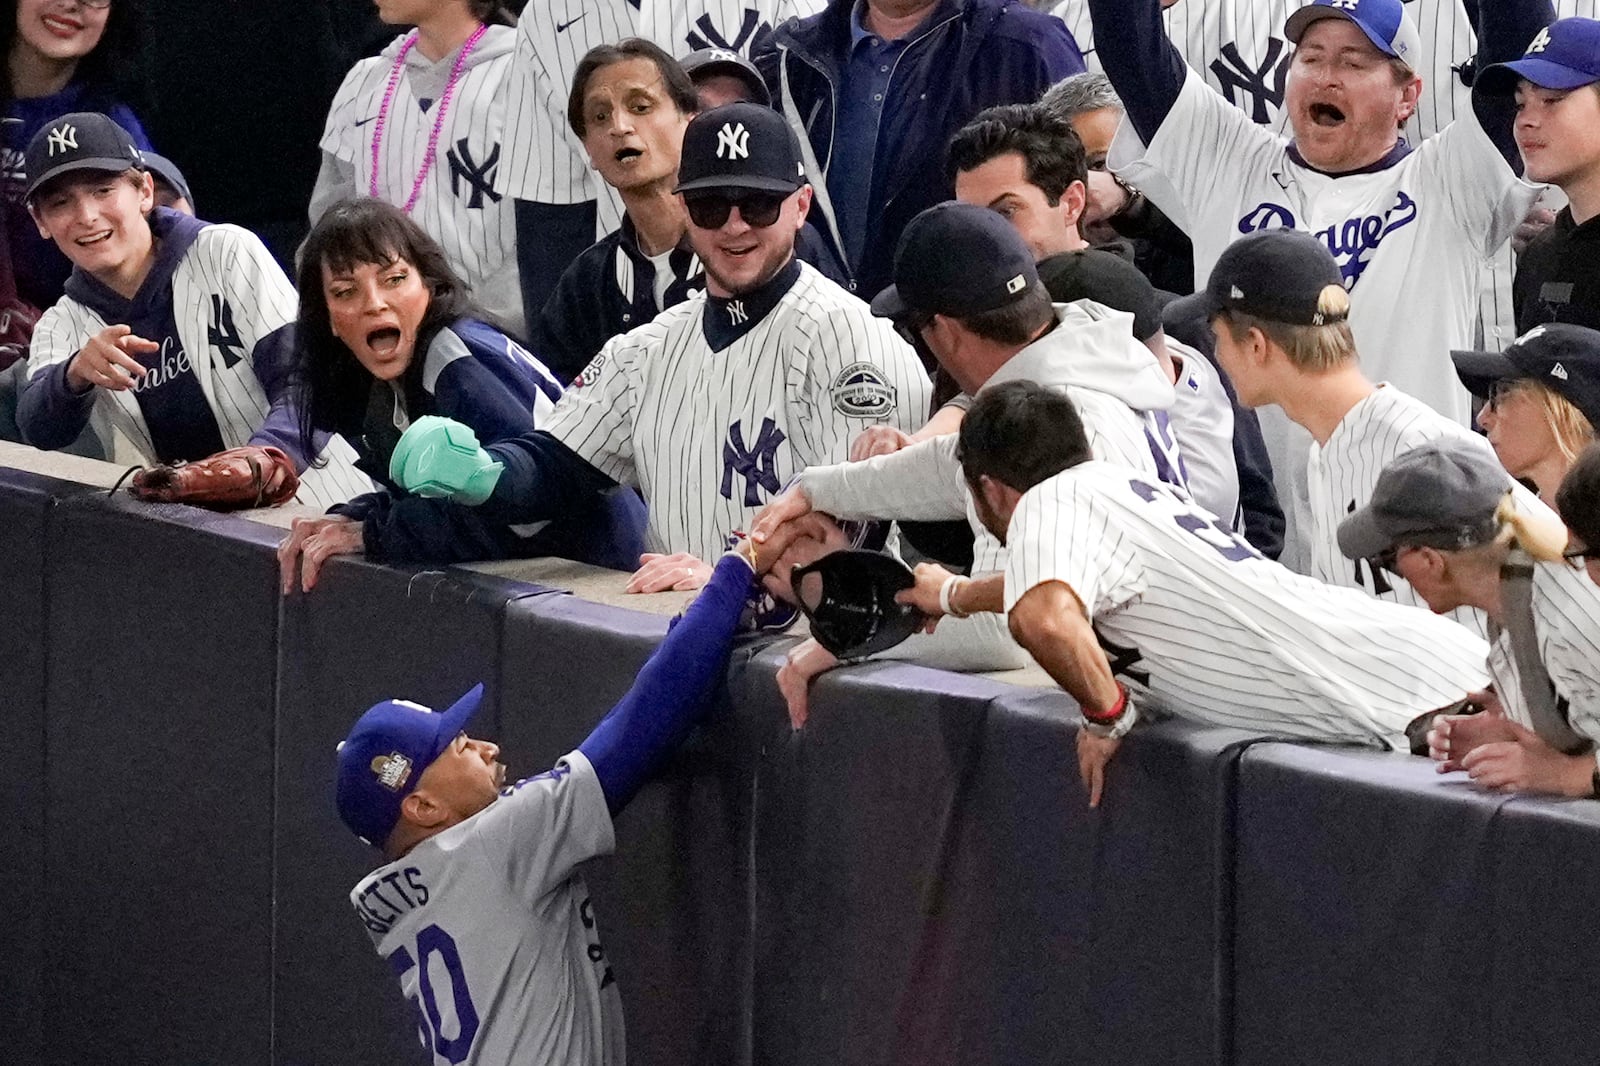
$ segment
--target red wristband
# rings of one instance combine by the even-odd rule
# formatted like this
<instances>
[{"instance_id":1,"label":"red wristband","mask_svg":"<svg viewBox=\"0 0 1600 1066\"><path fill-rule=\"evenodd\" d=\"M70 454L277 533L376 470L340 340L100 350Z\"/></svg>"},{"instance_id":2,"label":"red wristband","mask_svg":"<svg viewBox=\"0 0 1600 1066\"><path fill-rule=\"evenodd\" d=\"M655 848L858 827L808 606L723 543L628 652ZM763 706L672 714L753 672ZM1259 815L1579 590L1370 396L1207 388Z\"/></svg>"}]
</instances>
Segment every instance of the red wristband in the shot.
<instances>
[{"instance_id":1,"label":"red wristband","mask_svg":"<svg viewBox=\"0 0 1600 1066\"><path fill-rule=\"evenodd\" d=\"M1083 717L1088 721L1096 725L1106 726L1112 724L1123 715L1127 708L1128 692L1125 686L1120 682L1116 682L1118 693L1118 697L1112 707L1102 712L1093 712L1080 708Z\"/></svg>"}]
</instances>

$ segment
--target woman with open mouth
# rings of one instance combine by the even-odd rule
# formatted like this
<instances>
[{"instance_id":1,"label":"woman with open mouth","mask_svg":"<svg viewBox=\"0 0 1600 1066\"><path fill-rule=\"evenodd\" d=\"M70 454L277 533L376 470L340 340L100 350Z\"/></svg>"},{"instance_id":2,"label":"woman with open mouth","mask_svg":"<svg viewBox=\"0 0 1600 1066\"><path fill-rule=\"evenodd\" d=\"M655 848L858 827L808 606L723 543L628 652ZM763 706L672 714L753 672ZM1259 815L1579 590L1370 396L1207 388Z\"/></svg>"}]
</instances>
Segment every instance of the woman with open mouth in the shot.
<instances>
[{"instance_id":1,"label":"woman with open mouth","mask_svg":"<svg viewBox=\"0 0 1600 1066\"><path fill-rule=\"evenodd\" d=\"M476 435L472 448L533 432L552 410L563 390L543 364L512 338L486 321L439 245L399 208L374 198L339 203L322 216L302 249L298 274L300 297L297 367L302 437L329 431L342 434L358 452L357 466L386 488L338 506L321 519L300 519L279 551L285 591L292 591L298 571L303 589L313 588L322 565L331 555L361 553L385 562L434 562L555 555L632 570L642 548L643 506L631 491L593 496L560 520L528 527L496 521L492 510L406 493L391 474L391 463L403 432L426 415L458 421Z\"/></svg>"}]
</instances>

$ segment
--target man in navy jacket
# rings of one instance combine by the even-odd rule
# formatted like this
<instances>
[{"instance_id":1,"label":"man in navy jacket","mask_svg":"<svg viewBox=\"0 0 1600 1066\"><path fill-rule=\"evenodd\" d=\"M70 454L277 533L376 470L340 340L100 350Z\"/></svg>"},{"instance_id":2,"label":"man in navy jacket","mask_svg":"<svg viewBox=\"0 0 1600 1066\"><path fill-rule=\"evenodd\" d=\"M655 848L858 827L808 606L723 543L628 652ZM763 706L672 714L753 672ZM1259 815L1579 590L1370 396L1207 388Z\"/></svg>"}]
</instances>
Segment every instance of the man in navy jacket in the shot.
<instances>
[{"instance_id":1,"label":"man in navy jacket","mask_svg":"<svg viewBox=\"0 0 1600 1066\"><path fill-rule=\"evenodd\" d=\"M816 223L847 263L855 292L868 298L890 283L895 249L905 224L921 210L954 196L943 162L950 136L981 110L1001 103L1032 103L1056 80L1084 69L1082 57L1063 23L1016 0L831 0L826 9L815 16L782 24L756 59L777 106L807 149L806 170L816 190Z\"/></svg>"}]
</instances>

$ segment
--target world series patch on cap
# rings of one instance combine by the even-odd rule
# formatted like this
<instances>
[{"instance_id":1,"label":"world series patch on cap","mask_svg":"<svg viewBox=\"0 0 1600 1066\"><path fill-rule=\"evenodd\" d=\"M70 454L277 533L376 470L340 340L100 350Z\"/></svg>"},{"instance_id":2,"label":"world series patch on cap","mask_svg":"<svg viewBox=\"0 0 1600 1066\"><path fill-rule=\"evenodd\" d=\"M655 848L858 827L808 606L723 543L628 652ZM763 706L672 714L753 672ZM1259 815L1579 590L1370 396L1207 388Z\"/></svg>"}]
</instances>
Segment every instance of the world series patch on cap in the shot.
<instances>
[{"instance_id":1,"label":"world series patch on cap","mask_svg":"<svg viewBox=\"0 0 1600 1066\"><path fill-rule=\"evenodd\" d=\"M839 659L861 658L895 646L923 627L927 619L917 608L896 602L894 595L915 585L912 572L903 562L879 552L864 550L845 550L832 553L792 571L790 582L802 611L807 615L813 638Z\"/></svg>"}]
</instances>

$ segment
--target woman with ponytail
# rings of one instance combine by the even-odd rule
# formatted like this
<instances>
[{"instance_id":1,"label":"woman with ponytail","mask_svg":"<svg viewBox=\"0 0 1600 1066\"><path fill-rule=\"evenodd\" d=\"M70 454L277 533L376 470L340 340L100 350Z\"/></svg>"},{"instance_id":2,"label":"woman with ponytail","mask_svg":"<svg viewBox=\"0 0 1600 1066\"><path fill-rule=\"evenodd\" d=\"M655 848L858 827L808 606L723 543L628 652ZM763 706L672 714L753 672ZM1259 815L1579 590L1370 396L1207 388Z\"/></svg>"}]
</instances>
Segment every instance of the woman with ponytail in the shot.
<instances>
[{"instance_id":1,"label":"woman with ponytail","mask_svg":"<svg viewBox=\"0 0 1600 1066\"><path fill-rule=\"evenodd\" d=\"M1404 578L1437 614L1468 606L1482 610L1489 620L1491 690L1467 695L1484 713L1438 718L1429 734L1429 750L1442 772L1464 769L1475 782L1487 788L1578 796L1595 796L1600 777L1594 742L1600 739L1600 590L1569 555L1569 533L1552 511L1512 486L1504 469L1471 442L1441 440L1413 450L1384 468L1369 505L1351 515L1339 528L1340 547L1349 558L1363 558Z\"/></svg>"}]
</instances>

